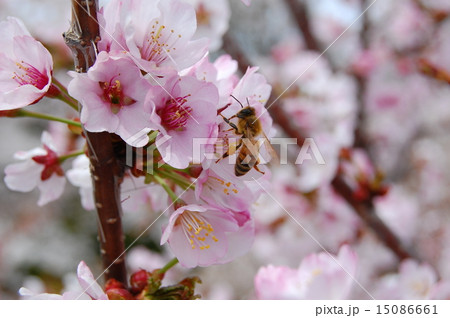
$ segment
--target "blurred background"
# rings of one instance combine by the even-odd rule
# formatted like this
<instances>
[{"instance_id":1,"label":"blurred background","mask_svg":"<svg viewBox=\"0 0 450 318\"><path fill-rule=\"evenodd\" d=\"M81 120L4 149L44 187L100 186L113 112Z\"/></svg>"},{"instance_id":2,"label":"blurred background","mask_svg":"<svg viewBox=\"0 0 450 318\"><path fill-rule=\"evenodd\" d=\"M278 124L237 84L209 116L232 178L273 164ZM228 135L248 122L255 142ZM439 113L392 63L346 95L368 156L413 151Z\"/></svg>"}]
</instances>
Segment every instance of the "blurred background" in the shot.
<instances>
[{"instance_id":1,"label":"blurred background","mask_svg":"<svg viewBox=\"0 0 450 318\"><path fill-rule=\"evenodd\" d=\"M255 299L253 280L259 268L270 264L297 268L306 255L325 250L336 253L345 242L359 254L357 280L374 295L389 299L387 281L405 289L404 298L429 298L433 284L450 280L450 204L449 135L450 119L450 2L445 0L283 0L253 0L250 8L237 0L185 0L197 7L198 37L206 36L211 38L211 61L225 53L238 60L241 72L249 65L255 65L273 87L271 111L279 136L313 138L327 164L323 166L311 161L298 166L282 165L273 170L273 196L300 221L306 232L270 197L264 196L254 205L256 236L251 252L231 263L188 271L178 268L171 273L175 281L188 273L200 276L203 282L197 289L204 299ZM83 259L96 274L101 273L95 212L82 209L77 189L68 184L62 198L43 207L36 206L38 191L28 194L12 192L0 181L0 299L16 299L21 285L35 291L59 293L74 284L77 264ZM0 20L12 15L21 18L32 34L54 54L56 77L65 84L69 79L67 72L72 66L72 58L60 35L69 28L70 0L20 1L0 0ZM45 129L60 135L64 144L65 125L30 119L0 118L0 171L14 161L13 153L39 146L41 133ZM158 223L129 250L127 261L130 269L153 269L163 266L171 257L159 244L162 223ZM148 204L123 215L127 244L131 243L152 221L159 210L157 204ZM403 282L399 264L407 258L412 258L417 266L412 276L426 276L415 290ZM64 116L74 116L61 103L46 99L28 109ZM393 243L384 241L380 235L378 219L399 239ZM349 298L364 299L369 297L360 287L354 286ZM295 162L296 151L289 154Z\"/></svg>"}]
</instances>

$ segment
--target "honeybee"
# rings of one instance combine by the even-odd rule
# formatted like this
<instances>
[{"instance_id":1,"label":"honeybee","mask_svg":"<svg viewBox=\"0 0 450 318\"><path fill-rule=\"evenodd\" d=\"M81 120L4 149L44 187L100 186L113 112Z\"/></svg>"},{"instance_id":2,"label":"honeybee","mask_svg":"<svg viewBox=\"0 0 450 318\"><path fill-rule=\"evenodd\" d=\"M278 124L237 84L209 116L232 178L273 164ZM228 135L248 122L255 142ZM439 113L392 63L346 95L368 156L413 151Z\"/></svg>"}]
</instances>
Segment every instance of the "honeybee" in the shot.
<instances>
[{"instance_id":1,"label":"honeybee","mask_svg":"<svg viewBox=\"0 0 450 318\"><path fill-rule=\"evenodd\" d=\"M262 125L256 114L255 108L250 106L248 99L247 100L248 107L244 107L241 102L231 95L231 97L239 103L242 109L237 113L229 118L225 117L220 113L226 123L232 127L230 130L234 130L237 135L242 135L233 151L240 149L236 159L235 170L235 176L242 176L249 172L253 168L260 173L263 174L265 173L258 168L259 160L259 140L255 138L261 135L264 140L265 146L272 158L279 159L269 140L263 130ZM232 154L230 148L216 161L216 163ZM234 118L238 118L237 125L230 121Z\"/></svg>"}]
</instances>

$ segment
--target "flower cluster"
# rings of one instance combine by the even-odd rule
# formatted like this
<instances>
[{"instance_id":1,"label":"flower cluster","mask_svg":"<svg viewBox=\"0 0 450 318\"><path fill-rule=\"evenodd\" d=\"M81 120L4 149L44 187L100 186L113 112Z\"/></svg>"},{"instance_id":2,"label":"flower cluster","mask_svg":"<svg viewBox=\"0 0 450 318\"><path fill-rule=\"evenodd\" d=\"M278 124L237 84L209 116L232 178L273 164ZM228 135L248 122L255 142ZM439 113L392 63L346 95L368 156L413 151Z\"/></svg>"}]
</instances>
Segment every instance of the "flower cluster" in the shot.
<instances>
[{"instance_id":1,"label":"flower cluster","mask_svg":"<svg viewBox=\"0 0 450 318\"><path fill-rule=\"evenodd\" d=\"M260 184L266 184L270 174L266 167L251 170L244 176L237 176L234 169L238 154L237 148L243 133L236 130L225 118L230 118L244 107L252 107L262 131L253 137L273 136L272 119L264 107L272 89L256 68L249 68L241 79L236 75L237 63L226 54L211 62L208 55L208 39L199 37L196 30L202 7L213 12L215 7L198 2L197 12L190 4L177 0L128 1L111 0L98 13L101 39L97 46L98 52L95 64L85 73L69 72L72 78L66 92L81 104L80 121L87 132L111 132L120 137L134 154L145 153L143 157L134 161L124 173L122 194L125 210L137 208L145 200L164 212L172 210L168 225L164 227L161 244L167 243L181 264L187 267L204 266L228 262L247 252L253 241L254 230L251 207L263 191ZM29 191L37 185L42 193L39 204L44 204L58 198L62 194L65 177L61 163L76 154L57 153L48 140L47 132L43 141L45 150L39 149L16 157L28 161L7 166L5 182L11 190ZM80 188L83 207L90 210L95 208L88 158L81 150L66 175L70 183ZM45 67L27 60L27 73L11 70L16 86L27 84L34 90L39 89L42 95L50 84L51 74L51 58ZM16 103L15 107L25 106L38 99L37 95L26 102ZM153 188L165 189L173 204L158 192ZM16 20L9 20L10 28L23 26ZM221 26L218 31L221 36L226 28ZM41 56L48 54L42 46ZM21 38L34 41L29 35ZM156 201L168 203L162 206Z\"/></svg>"}]
</instances>

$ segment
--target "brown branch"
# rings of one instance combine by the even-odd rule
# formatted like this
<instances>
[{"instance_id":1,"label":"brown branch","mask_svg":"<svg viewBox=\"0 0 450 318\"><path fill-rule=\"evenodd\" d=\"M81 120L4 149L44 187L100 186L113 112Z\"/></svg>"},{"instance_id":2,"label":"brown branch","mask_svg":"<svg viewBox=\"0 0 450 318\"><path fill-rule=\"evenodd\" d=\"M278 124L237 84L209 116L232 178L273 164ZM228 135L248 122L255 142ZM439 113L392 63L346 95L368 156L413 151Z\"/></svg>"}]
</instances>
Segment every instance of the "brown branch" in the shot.
<instances>
[{"instance_id":1,"label":"brown branch","mask_svg":"<svg viewBox=\"0 0 450 318\"><path fill-rule=\"evenodd\" d=\"M354 197L354 192L338 174L331 183L335 191L353 208L356 213L369 228L371 228L378 238L401 260L413 257L411 253L406 250L402 245L400 241L397 237L385 224L377 215L375 212L375 208L373 205L373 198L370 198L362 202L358 202Z\"/></svg>"},{"instance_id":2,"label":"brown branch","mask_svg":"<svg viewBox=\"0 0 450 318\"><path fill-rule=\"evenodd\" d=\"M363 221L366 225L374 231L379 239L389 248L395 253L400 260L412 257L412 254L407 251L403 248L401 243L395 235L376 214L373 204L373 198L369 198L365 203L357 202L354 197L351 189L342 179L338 174L333 181L332 185L337 193L354 209L356 213ZM268 110L275 122L290 138L296 138L298 147L303 146L304 137L289 116L283 109L278 100ZM249 61L245 54L229 36L224 42L224 49L237 60L240 70L245 70L250 66ZM274 98L272 94L267 104L271 105Z\"/></svg>"},{"instance_id":3,"label":"brown branch","mask_svg":"<svg viewBox=\"0 0 450 318\"><path fill-rule=\"evenodd\" d=\"M124 259L124 240L121 221L120 183L123 172L115 154L113 142L114 135L105 132L99 133L92 133L84 131L88 145L88 154L90 159L95 201L99 222L99 235L101 252L106 280L113 278L126 285L127 281L126 269ZM99 39L99 28L96 17L97 5L97 0L72 0L72 21L70 29L64 35L66 43L73 52L76 72L85 72L94 64L96 57L96 44Z\"/></svg>"},{"instance_id":4,"label":"brown branch","mask_svg":"<svg viewBox=\"0 0 450 318\"><path fill-rule=\"evenodd\" d=\"M297 26L303 35L306 46L309 50L317 51L321 50L320 46L317 41L312 32L310 26L307 9L305 4L301 3L297 0L285 0L285 2L296 22Z\"/></svg>"},{"instance_id":5,"label":"brown branch","mask_svg":"<svg viewBox=\"0 0 450 318\"><path fill-rule=\"evenodd\" d=\"M363 129L366 123L365 98L366 93L367 81L365 75L359 74L355 74L358 106L357 110L356 119L357 117L354 133L354 147L361 148L368 150L367 143L368 143L367 138ZM369 38L369 29L370 27L367 13L362 16L362 24L363 26L359 36L359 40L361 47L361 51L369 49L370 46L368 36ZM368 1L366 0L362 0L362 8L366 8Z\"/></svg>"},{"instance_id":6,"label":"brown branch","mask_svg":"<svg viewBox=\"0 0 450 318\"><path fill-rule=\"evenodd\" d=\"M223 49L229 54L238 62L238 67L239 71L243 74L245 74L246 70L253 64L251 62L246 55L237 44L235 40L230 33L231 32L227 32L223 37Z\"/></svg>"}]
</instances>

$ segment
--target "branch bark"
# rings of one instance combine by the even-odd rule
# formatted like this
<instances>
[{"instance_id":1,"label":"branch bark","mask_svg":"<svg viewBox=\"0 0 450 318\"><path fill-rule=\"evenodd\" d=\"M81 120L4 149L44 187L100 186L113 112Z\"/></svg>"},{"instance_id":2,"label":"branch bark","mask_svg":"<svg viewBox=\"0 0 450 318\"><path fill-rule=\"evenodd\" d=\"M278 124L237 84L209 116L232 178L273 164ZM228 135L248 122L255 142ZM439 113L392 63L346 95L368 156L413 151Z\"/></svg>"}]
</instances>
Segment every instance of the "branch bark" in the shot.
<instances>
[{"instance_id":1,"label":"branch bark","mask_svg":"<svg viewBox=\"0 0 450 318\"><path fill-rule=\"evenodd\" d=\"M292 14L293 18L294 18L298 28L303 35L304 40L307 48L314 51L320 51L321 49L315 37L313 36L308 17L307 9L305 4L301 3L297 0L284 0L287 6Z\"/></svg>"},{"instance_id":2,"label":"branch bark","mask_svg":"<svg viewBox=\"0 0 450 318\"><path fill-rule=\"evenodd\" d=\"M401 260L409 258L413 258L413 255L405 249L398 238L376 214L372 198L361 202L354 200L353 191L339 175L336 175L332 183L334 189L353 209L356 213L369 228L371 228L378 238Z\"/></svg>"},{"instance_id":3,"label":"branch bark","mask_svg":"<svg viewBox=\"0 0 450 318\"><path fill-rule=\"evenodd\" d=\"M123 165L118 161L113 140L115 135L104 132L97 133L84 132L88 145L88 155L90 160L95 202L98 218L100 248L106 280L113 278L127 286L127 277L124 259L124 240L121 219L120 185L123 175ZM72 20L70 29L64 35L66 43L73 52L76 72L86 72L94 64L96 57L96 44L99 40L99 27L96 16L98 5L96 0L72 0Z\"/></svg>"}]
</instances>

